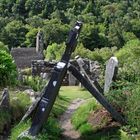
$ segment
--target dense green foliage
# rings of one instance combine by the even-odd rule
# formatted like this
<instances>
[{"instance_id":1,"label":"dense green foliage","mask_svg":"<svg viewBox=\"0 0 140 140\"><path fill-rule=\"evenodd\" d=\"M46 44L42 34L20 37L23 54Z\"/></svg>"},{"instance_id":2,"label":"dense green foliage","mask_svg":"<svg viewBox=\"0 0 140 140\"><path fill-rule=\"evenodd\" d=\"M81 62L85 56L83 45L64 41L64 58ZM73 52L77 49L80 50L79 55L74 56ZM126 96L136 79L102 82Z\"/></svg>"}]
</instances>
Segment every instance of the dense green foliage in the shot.
<instances>
[{"instance_id":1,"label":"dense green foliage","mask_svg":"<svg viewBox=\"0 0 140 140\"><path fill-rule=\"evenodd\" d=\"M0 42L0 50L4 50L8 52L8 49L6 45L2 42Z\"/></svg>"},{"instance_id":2,"label":"dense green foliage","mask_svg":"<svg viewBox=\"0 0 140 140\"><path fill-rule=\"evenodd\" d=\"M2 135L5 130L8 131L10 130L11 125L13 125L13 123L17 123L17 121L19 121L23 116L27 110L27 109L31 103L30 99L28 95L22 92L19 92L15 93L15 90L14 92L10 92L10 107L9 111L7 108L0 107L0 132Z\"/></svg>"},{"instance_id":3,"label":"dense green foliage","mask_svg":"<svg viewBox=\"0 0 140 140\"><path fill-rule=\"evenodd\" d=\"M10 104L11 108L11 112L10 110L11 116L13 118L11 118L13 122L19 121L23 116L27 110L31 103L29 96L25 93L23 92L18 92L18 93L14 95L15 94L11 94Z\"/></svg>"},{"instance_id":4,"label":"dense green foliage","mask_svg":"<svg viewBox=\"0 0 140 140\"><path fill-rule=\"evenodd\" d=\"M16 73L17 75L16 71L16 67L10 54L6 51L5 52L6 48L5 47L3 51L3 48L1 48L0 53L0 86L12 85L16 83Z\"/></svg>"},{"instance_id":5,"label":"dense green foliage","mask_svg":"<svg viewBox=\"0 0 140 140\"><path fill-rule=\"evenodd\" d=\"M60 132L61 131L59 127L58 122L57 123L56 119L52 118L50 118L49 117L48 122L45 123L43 129L39 135L34 139L38 140L59 140ZM31 140L33 139L30 135L28 136L23 136L22 133L23 132L27 130L30 126L31 125L31 121L29 119L27 122L23 122L17 125L12 129L12 133L10 139L11 140Z\"/></svg>"},{"instance_id":6,"label":"dense green foliage","mask_svg":"<svg viewBox=\"0 0 140 140\"><path fill-rule=\"evenodd\" d=\"M121 48L126 42L132 39L138 38L139 40L140 34L140 20L139 16L140 14L139 7L140 3L138 0L134 1L129 1L121 0L123 1L116 0L110 1L112 0L86 0L88 1L81 0L77 1L77 0L72 1L72 0L63 1L55 0L10 0L0 0L0 16L1 14L0 21L0 41L4 42L9 48L13 47L24 46L31 47L35 46L35 37L38 29L42 29L45 35L44 37L46 45L49 45L53 43L57 43L59 44L64 42L69 29L70 25L73 25L76 20L80 20L84 22L84 26L81 34L80 41L83 45L83 46L92 50L95 48L110 47L116 46L117 48Z\"/></svg>"},{"instance_id":7,"label":"dense green foliage","mask_svg":"<svg viewBox=\"0 0 140 140\"><path fill-rule=\"evenodd\" d=\"M58 125L58 120L55 119L62 114L66 109L69 103L69 99L67 99L64 95L60 95L57 99L54 106L53 107L52 111L49 118L47 122L44 123L43 128L39 135L35 138L38 140L57 140L59 139L61 130L59 124ZM21 123L17 125L15 125L15 126L12 130L10 139L13 140L17 139L17 138L21 133L29 128L31 124L31 121L29 120L26 122ZM28 104L31 103L27 100L26 99L26 104L25 104L24 105L24 109L26 109L26 105L28 103ZM30 136L29 138L20 138L20 140L28 139L31 140ZM24 102L24 100L22 104L20 103L18 104L22 106Z\"/></svg>"},{"instance_id":8,"label":"dense green foliage","mask_svg":"<svg viewBox=\"0 0 140 140\"><path fill-rule=\"evenodd\" d=\"M140 66L139 62L140 58L140 40L136 39L138 40L132 40L128 41L124 47L117 52L116 52L115 56L116 55L119 61L121 68L120 66L119 73L119 77L122 79L124 79L131 82L135 82L139 81L140 77L140 70L139 72Z\"/></svg>"},{"instance_id":9,"label":"dense green foliage","mask_svg":"<svg viewBox=\"0 0 140 140\"><path fill-rule=\"evenodd\" d=\"M37 77L29 76L25 76L25 78L23 82L19 84L29 86L31 88L35 91L41 91L43 88L47 83L47 81L42 79L41 77L35 76Z\"/></svg>"},{"instance_id":10,"label":"dense green foliage","mask_svg":"<svg viewBox=\"0 0 140 140\"><path fill-rule=\"evenodd\" d=\"M139 95L140 89L139 85L140 83L138 82L133 83L125 81L124 81L125 83L119 82L115 83L114 87L116 88L115 90L111 90L107 95L108 100L112 103L114 107L125 115L125 119L127 120L127 127L125 128L128 132L129 133L139 133L140 131L140 123L139 119L140 111L139 101L140 97ZM123 86L121 85L122 83L123 85Z\"/></svg>"}]
</instances>

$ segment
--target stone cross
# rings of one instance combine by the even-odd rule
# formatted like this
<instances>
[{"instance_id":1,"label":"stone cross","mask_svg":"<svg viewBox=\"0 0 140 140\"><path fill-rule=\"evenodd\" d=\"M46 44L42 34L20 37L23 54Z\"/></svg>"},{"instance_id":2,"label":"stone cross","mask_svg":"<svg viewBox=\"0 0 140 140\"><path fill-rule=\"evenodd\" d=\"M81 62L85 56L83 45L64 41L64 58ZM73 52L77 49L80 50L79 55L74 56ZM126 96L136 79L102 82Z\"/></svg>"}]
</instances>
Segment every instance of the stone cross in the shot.
<instances>
[{"instance_id":1,"label":"stone cross","mask_svg":"<svg viewBox=\"0 0 140 140\"><path fill-rule=\"evenodd\" d=\"M105 80L104 89L104 93L108 92L111 86L113 80L114 81L115 81L118 69L118 61L116 57L111 57L107 63L105 73Z\"/></svg>"}]
</instances>

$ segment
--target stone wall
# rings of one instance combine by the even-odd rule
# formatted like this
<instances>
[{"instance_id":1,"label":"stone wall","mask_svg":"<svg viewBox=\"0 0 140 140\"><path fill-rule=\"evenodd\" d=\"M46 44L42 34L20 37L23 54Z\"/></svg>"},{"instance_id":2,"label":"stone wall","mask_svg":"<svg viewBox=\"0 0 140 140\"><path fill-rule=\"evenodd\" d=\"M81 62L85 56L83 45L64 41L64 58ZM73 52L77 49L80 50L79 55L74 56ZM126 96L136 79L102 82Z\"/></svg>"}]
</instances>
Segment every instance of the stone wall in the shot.
<instances>
[{"instance_id":1,"label":"stone wall","mask_svg":"<svg viewBox=\"0 0 140 140\"><path fill-rule=\"evenodd\" d=\"M49 80L51 76L52 71L54 66L57 62L51 62L43 60L35 60L33 61L32 62L32 75L35 76L40 76L44 79ZM85 62L87 69L86 67L86 72L89 76L92 79L90 80L94 80L98 78L100 76L98 75L99 73L98 71L99 65L96 61L94 62L87 59L84 59L84 64ZM63 85L69 85L73 86L74 85L78 85L79 83L79 81L68 71L63 81ZM70 63L73 65L80 71L80 68L77 62L75 61L77 60L70 60Z\"/></svg>"}]
</instances>

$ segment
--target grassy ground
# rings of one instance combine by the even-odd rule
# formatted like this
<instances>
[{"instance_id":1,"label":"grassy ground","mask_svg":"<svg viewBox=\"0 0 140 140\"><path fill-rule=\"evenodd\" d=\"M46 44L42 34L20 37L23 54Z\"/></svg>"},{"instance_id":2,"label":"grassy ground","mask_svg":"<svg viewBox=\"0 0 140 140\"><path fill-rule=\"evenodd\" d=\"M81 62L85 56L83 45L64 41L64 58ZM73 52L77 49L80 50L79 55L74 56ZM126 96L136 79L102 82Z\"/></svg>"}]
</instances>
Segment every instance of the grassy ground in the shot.
<instances>
[{"instance_id":1,"label":"grassy ground","mask_svg":"<svg viewBox=\"0 0 140 140\"><path fill-rule=\"evenodd\" d=\"M38 136L35 138L38 140L60 140L61 129L60 128L58 124L58 122L56 118L64 112L71 101L77 98L86 99L88 99L86 103L84 104L75 112L73 117L72 118L73 126L74 124L75 128L79 130L84 140L91 140L94 138L93 137L97 140L109 140L114 138L115 140L116 138L119 140L127 140L127 138L124 134L123 131L117 130L109 131L105 133L99 132L95 134L94 135L92 127L88 122L87 124L88 117L91 112L99 107L95 101L95 99L94 98L90 98L92 97L88 91L79 87L73 86L62 86L60 90L59 94L51 112L50 116L48 120L44 125L42 130ZM27 121L19 125L15 125L11 132L10 140L16 140L19 135L22 132L30 127L31 121ZM24 99L21 103L22 103L22 108L24 108L23 105L25 104L25 107L28 101L25 103ZM19 96L22 96L21 93ZM19 104L18 106L20 106L20 101ZM19 100L22 100L22 98L20 97L21 99ZM22 140L24 139L19 139Z\"/></svg>"},{"instance_id":2,"label":"grassy ground","mask_svg":"<svg viewBox=\"0 0 140 140\"><path fill-rule=\"evenodd\" d=\"M61 114L65 111L67 107L73 99L79 98L86 99L91 98L91 95L85 90L75 86L71 86L67 87L68 86L62 86L60 90L59 94L51 112L50 116L48 120L44 125L43 129L36 139L39 140L55 140L59 139L59 136L61 131L58 125L58 123L56 119ZM20 133L27 129L30 125L30 121L24 123L23 124L17 125L12 129L12 131L10 139L12 140L16 140Z\"/></svg>"},{"instance_id":3,"label":"grassy ground","mask_svg":"<svg viewBox=\"0 0 140 140\"><path fill-rule=\"evenodd\" d=\"M91 98L92 97L90 93L86 90L83 88L81 88L77 86L62 86L60 90L60 95L65 97L66 98L70 100L73 100L77 98L86 99Z\"/></svg>"}]
</instances>

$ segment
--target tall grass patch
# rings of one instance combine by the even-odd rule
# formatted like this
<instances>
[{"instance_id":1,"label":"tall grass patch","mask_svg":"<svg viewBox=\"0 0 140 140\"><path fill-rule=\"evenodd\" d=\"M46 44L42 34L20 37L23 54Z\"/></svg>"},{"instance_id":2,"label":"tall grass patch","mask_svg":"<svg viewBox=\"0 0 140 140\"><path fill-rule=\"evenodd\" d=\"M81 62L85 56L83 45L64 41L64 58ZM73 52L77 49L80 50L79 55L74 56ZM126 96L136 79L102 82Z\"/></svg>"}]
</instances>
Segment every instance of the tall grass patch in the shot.
<instances>
[{"instance_id":1,"label":"tall grass patch","mask_svg":"<svg viewBox=\"0 0 140 140\"><path fill-rule=\"evenodd\" d=\"M87 130L90 131L88 130L92 128L91 127L90 124L87 123L89 115L91 112L92 111L98 108L98 106L95 100L91 98L92 99L88 99L86 103L82 104L76 111L73 115L71 119L72 123L74 126L74 128L79 130L80 132L81 130L81 133Z\"/></svg>"}]
</instances>

